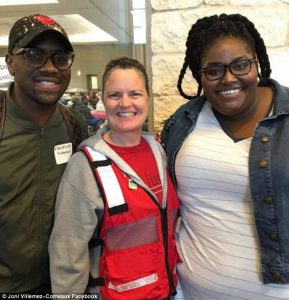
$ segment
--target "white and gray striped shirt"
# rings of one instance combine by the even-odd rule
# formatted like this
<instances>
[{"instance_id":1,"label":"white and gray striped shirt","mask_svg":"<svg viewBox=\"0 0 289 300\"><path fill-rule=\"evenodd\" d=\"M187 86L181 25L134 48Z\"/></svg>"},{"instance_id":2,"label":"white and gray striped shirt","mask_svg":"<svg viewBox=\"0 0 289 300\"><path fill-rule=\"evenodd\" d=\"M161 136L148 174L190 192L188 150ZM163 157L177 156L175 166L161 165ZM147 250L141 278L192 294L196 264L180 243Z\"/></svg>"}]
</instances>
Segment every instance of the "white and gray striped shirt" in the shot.
<instances>
[{"instance_id":1,"label":"white and gray striped shirt","mask_svg":"<svg viewBox=\"0 0 289 300\"><path fill-rule=\"evenodd\" d=\"M258 238L255 226L249 183L248 168L248 158L251 139L242 140L236 143L223 131L207 103L205 104L199 117L194 131L188 136L176 157L176 174L178 185L178 195L181 201L183 222L179 234L179 241L178 246L183 263L178 265L178 272L185 300L266 300L289 299L289 285L280 285L274 284L264 285L261 280Z\"/></svg>"}]
</instances>

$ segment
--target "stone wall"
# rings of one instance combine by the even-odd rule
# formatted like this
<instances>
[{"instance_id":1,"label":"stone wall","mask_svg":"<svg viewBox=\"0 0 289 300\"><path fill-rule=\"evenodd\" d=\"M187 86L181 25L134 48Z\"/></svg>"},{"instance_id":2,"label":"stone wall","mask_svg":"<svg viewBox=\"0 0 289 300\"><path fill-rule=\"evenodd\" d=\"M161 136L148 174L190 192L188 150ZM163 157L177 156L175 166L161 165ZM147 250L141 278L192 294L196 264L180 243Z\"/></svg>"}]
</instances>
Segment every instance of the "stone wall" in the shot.
<instances>
[{"instance_id":1,"label":"stone wall","mask_svg":"<svg viewBox=\"0 0 289 300\"><path fill-rule=\"evenodd\" d=\"M183 99L178 93L176 86L180 70L183 64L185 53L185 45L188 32L192 25L199 18L213 14L228 13L239 13L247 17L254 23L264 40L267 47L270 59L272 72L271 77L277 80L283 84L289 86L289 0L150 0L151 12L151 21L148 25L150 32L151 39L147 45L151 52L152 89L153 93L154 109L154 130L159 133L162 128L162 122L182 104L187 100ZM183 89L187 94L194 95L196 91L196 84L188 71L183 83Z\"/></svg>"}]
</instances>

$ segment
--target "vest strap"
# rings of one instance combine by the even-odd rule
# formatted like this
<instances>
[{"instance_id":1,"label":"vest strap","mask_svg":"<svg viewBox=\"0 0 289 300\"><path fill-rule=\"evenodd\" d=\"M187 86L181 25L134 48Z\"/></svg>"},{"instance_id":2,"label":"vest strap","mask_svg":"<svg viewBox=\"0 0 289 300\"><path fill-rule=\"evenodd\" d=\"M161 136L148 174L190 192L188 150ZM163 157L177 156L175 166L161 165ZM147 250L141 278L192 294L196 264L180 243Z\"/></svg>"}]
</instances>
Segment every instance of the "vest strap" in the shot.
<instances>
[{"instance_id":1,"label":"vest strap","mask_svg":"<svg viewBox=\"0 0 289 300\"><path fill-rule=\"evenodd\" d=\"M108 206L108 210L110 215L116 214L128 211L128 207L124 199L122 191L117 178L111 164L110 160L100 152L96 151L89 147L84 147L83 150L84 152L90 160L90 162L97 168L94 168L94 172L97 172L101 180L102 185L105 193L106 199Z\"/></svg>"},{"instance_id":2,"label":"vest strap","mask_svg":"<svg viewBox=\"0 0 289 300\"><path fill-rule=\"evenodd\" d=\"M100 286L104 286L105 284L104 278L102 277L93 278L90 274L89 277L88 286L93 287Z\"/></svg>"},{"instance_id":3,"label":"vest strap","mask_svg":"<svg viewBox=\"0 0 289 300\"><path fill-rule=\"evenodd\" d=\"M89 242L89 248L95 248L93 247L103 246L104 244L104 243L103 239L97 238L92 238Z\"/></svg>"},{"instance_id":4,"label":"vest strap","mask_svg":"<svg viewBox=\"0 0 289 300\"><path fill-rule=\"evenodd\" d=\"M125 203L123 204L118 206L112 207L108 209L110 215L113 215L121 213L126 212L128 211L128 207L127 203Z\"/></svg>"},{"instance_id":5,"label":"vest strap","mask_svg":"<svg viewBox=\"0 0 289 300\"><path fill-rule=\"evenodd\" d=\"M3 91L0 91L0 141L1 143L2 136L4 129L5 114L6 110L5 105L6 107L5 94Z\"/></svg>"},{"instance_id":6,"label":"vest strap","mask_svg":"<svg viewBox=\"0 0 289 300\"><path fill-rule=\"evenodd\" d=\"M71 110L67 107L59 102L58 103L58 108L63 118L73 147L73 152L77 152L77 148L81 141L81 131L80 126L78 122L73 115Z\"/></svg>"}]
</instances>

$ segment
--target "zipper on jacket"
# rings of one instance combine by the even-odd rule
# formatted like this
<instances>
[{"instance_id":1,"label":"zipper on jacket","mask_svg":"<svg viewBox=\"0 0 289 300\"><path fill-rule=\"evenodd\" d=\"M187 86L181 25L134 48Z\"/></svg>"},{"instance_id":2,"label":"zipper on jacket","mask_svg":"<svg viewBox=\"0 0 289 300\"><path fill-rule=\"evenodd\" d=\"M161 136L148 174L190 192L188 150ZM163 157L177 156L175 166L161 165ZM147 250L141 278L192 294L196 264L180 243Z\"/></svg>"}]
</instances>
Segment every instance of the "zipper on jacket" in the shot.
<instances>
[{"instance_id":1,"label":"zipper on jacket","mask_svg":"<svg viewBox=\"0 0 289 300\"><path fill-rule=\"evenodd\" d=\"M175 295L176 291L171 271L170 270L169 262L168 257L168 230L167 211L167 207L163 208L162 208L157 200L155 200L153 196L145 189L144 189L153 201L158 207L160 212L161 220L162 232L165 261L165 265L169 284L169 295L167 296Z\"/></svg>"},{"instance_id":2,"label":"zipper on jacket","mask_svg":"<svg viewBox=\"0 0 289 300\"><path fill-rule=\"evenodd\" d=\"M170 290L169 291L169 296L177 294L176 293L176 292L172 275L169 265L168 256L168 230L167 211L167 207L163 209L160 209L161 218L161 222L163 235L163 242L165 253L165 264L168 278Z\"/></svg>"},{"instance_id":3,"label":"zipper on jacket","mask_svg":"<svg viewBox=\"0 0 289 300\"><path fill-rule=\"evenodd\" d=\"M44 136L44 127L41 127L40 130L40 135L41 137Z\"/></svg>"}]
</instances>

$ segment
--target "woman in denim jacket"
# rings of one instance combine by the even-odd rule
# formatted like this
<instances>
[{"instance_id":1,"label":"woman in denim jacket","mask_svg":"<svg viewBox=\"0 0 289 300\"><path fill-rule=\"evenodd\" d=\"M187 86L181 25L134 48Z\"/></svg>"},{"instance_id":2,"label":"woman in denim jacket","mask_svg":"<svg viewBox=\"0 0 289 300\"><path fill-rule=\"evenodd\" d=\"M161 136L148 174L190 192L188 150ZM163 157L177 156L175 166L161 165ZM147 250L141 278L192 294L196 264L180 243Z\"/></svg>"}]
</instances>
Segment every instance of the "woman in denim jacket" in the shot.
<instances>
[{"instance_id":1,"label":"woman in denim jacket","mask_svg":"<svg viewBox=\"0 0 289 300\"><path fill-rule=\"evenodd\" d=\"M259 300L280 299L289 299L289 89L270 78L270 65L264 42L253 23L239 14L225 15L200 18L191 28L188 35L186 55L179 77L178 88L181 95L190 100L182 106L166 121L162 134L162 140L166 150L171 173L182 204L182 222L179 232L178 248L183 262L178 267L179 276L185 299L194 300L230 299L234 300L245 299ZM182 83L188 67L198 84L197 96L189 96L182 90Z\"/></svg>"}]
</instances>

